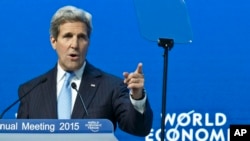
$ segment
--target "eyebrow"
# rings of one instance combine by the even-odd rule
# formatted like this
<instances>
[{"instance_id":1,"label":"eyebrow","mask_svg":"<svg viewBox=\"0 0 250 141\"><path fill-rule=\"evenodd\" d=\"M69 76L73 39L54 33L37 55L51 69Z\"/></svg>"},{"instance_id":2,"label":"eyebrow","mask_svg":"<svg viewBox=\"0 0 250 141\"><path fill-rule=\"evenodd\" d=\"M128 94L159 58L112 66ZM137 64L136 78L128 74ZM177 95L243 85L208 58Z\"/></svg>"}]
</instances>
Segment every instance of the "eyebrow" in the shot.
<instances>
[{"instance_id":1,"label":"eyebrow","mask_svg":"<svg viewBox=\"0 0 250 141\"><path fill-rule=\"evenodd\" d=\"M71 36L74 35L70 32L66 32L68 33L65 33L61 36L65 37L67 36ZM80 33L76 35L79 37L80 35L80 37L84 37L88 35L84 33Z\"/></svg>"},{"instance_id":2,"label":"eyebrow","mask_svg":"<svg viewBox=\"0 0 250 141\"><path fill-rule=\"evenodd\" d=\"M63 33L63 37L70 36L74 35L73 34L69 32L68 32L64 34Z\"/></svg>"}]
</instances>

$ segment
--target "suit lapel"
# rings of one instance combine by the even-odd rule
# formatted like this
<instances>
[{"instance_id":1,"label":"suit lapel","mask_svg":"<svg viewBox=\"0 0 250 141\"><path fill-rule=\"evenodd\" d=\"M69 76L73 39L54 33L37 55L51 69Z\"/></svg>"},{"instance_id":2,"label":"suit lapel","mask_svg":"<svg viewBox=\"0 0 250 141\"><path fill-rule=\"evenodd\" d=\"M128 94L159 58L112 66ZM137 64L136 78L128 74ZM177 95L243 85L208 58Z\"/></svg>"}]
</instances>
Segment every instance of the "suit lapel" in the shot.
<instances>
[{"instance_id":1,"label":"suit lapel","mask_svg":"<svg viewBox=\"0 0 250 141\"><path fill-rule=\"evenodd\" d=\"M82 97L87 109L91 103L94 97L95 97L96 91L98 88L100 81L101 72L97 69L95 68L87 62L84 72L82 76L81 85L80 83L79 93ZM78 95L74 106L74 107L72 115L72 118L80 118L87 117L86 113L84 109L80 99Z\"/></svg>"}]
</instances>

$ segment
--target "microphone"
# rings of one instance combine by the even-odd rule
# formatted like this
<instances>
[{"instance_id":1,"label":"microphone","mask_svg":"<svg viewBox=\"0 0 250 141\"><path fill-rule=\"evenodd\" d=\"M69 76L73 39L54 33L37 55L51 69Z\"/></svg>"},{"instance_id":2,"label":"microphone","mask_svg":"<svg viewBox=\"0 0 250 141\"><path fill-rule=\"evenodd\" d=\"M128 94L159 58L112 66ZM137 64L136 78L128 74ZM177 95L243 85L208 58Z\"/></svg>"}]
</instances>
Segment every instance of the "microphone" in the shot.
<instances>
[{"instance_id":1,"label":"microphone","mask_svg":"<svg viewBox=\"0 0 250 141\"><path fill-rule=\"evenodd\" d=\"M86 108L85 104L82 97L77 89L77 87L76 83L72 82L71 85L71 86L75 91L76 89L77 94L80 98L82 105L85 111L87 116L88 116L88 112Z\"/></svg>"},{"instance_id":2,"label":"microphone","mask_svg":"<svg viewBox=\"0 0 250 141\"><path fill-rule=\"evenodd\" d=\"M45 77L43 78L38 82L34 85L33 86L33 87L28 90L24 95L19 98L5 109L3 111L0 116L0 119L2 119L5 113L10 109L16 104L29 94L32 90L41 84L47 81L47 78Z\"/></svg>"}]
</instances>

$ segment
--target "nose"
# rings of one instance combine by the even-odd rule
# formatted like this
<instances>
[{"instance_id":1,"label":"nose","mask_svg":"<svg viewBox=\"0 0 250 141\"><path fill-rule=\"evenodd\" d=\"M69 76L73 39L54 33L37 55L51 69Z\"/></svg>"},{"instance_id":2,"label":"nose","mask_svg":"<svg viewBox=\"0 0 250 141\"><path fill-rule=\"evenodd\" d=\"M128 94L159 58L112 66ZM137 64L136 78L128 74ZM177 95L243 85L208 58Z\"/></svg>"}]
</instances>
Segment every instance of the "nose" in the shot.
<instances>
[{"instance_id":1,"label":"nose","mask_svg":"<svg viewBox=\"0 0 250 141\"><path fill-rule=\"evenodd\" d=\"M70 47L73 48L77 48L78 46L78 38L77 37L73 37L71 41Z\"/></svg>"}]
</instances>

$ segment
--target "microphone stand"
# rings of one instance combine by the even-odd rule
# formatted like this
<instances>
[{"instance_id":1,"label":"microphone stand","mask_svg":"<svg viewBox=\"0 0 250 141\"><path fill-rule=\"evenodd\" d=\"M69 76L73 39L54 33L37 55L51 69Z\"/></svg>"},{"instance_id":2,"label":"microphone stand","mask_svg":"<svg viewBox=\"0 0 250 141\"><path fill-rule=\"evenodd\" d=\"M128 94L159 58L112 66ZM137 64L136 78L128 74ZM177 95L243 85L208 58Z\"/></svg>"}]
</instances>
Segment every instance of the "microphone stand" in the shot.
<instances>
[{"instance_id":1,"label":"microphone stand","mask_svg":"<svg viewBox=\"0 0 250 141\"><path fill-rule=\"evenodd\" d=\"M160 138L161 136L161 141L164 141L165 135L164 137L165 133L165 123L166 107L166 102L167 86L167 78L168 62L168 52L172 49L174 44L174 40L173 39L159 38L158 42L158 46L159 46L164 48L164 56L163 54L164 59L163 74L163 80L162 97L162 110L161 129L161 133Z\"/></svg>"},{"instance_id":2,"label":"microphone stand","mask_svg":"<svg viewBox=\"0 0 250 141\"><path fill-rule=\"evenodd\" d=\"M17 99L16 101L9 106L1 113L0 118L1 119L2 119L5 113L10 109L17 103L18 103L20 99ZM27 95L23 95L21 98L21 99L26 96Z\"/></svg>"},{"instance_id":3,"label":"microphone stand","mask_svg":"<svg viewBox=\"0 0 250 141\"><path fill-rule=\"evenodd\" d=\"M0 115L0 119L2 119L5 113L10 109L16 104L28 95L29 95L31 91L41 84L47 81L47 78L46 77L42 77L44 78L40 79L40 81L39 81L34 85L27 91L26 92L26 93L19 98L10 105L5 109L4 110Z\"/></svg>"}]
</instances>

